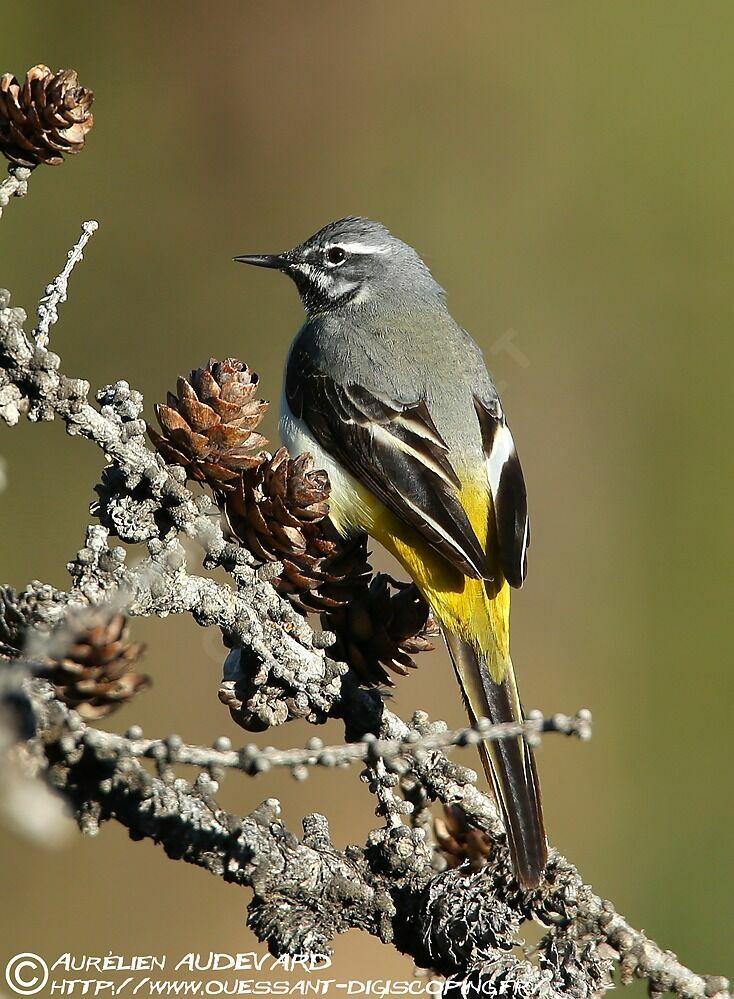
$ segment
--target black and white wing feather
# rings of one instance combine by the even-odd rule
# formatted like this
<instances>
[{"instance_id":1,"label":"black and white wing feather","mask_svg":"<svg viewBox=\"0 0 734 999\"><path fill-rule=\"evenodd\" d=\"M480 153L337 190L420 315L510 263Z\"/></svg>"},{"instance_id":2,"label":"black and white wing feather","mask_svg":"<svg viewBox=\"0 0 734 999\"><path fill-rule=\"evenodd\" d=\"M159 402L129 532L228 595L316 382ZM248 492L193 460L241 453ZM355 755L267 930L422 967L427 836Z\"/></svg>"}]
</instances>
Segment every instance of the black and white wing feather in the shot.
<instances>
[{"instance_id":1,"label":"black and white wing feather","mask_svg":"<svg viewBox=\"0 0 734 999\"><path fill-rule=\"evenodd\" d=\"M513 438L497 398L486 403L475 396L475 406L482 433L482 438L494 511L489 515L494 517L500 564L503 574L512 587L521 587L527 573L527 552L530 542L530 534L525 481Z\"/></svg>"},{"instance_id":2,"label":"black and white wing feather","mask_svg":"<svg viewBox=\"0 0 734 999\"><path fill-rule=\"evenodd\" d=\"M434 424L425 401L389 400L378 396L355 384L338 383L327 374L315 370L306 352L294 349L289 360L285 389L287 402L293 416L304 423L319 445L402 520L410 524L457 569L471 578L493 578L490 562L478 539L460 502L460 481L449 460L447 446Z\"/></svg>"}]
</instances>

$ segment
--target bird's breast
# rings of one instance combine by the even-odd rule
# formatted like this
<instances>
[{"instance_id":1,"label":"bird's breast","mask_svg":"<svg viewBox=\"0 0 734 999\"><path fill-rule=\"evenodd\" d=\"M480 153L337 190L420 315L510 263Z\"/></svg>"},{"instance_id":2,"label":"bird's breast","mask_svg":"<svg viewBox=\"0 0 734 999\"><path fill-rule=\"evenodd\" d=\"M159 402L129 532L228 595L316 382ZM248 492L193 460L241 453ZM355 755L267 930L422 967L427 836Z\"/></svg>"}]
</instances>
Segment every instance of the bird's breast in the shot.
<instances>
[{"instance_id":1,"label":"bird's breast","mask_svg":"<svg viewBox=\"0 0 734 999\"><path fill-rule=\"evenodd\" d=\"M376 504L372 496L344 469L323 449L303 421L293 415L284 393L281 405L279 424L281 440L293 457L305 452L310 453L313 457L316 468L325 470L328 474L331 488L330 497L330 518L337 531L344 536L361 531L371 533L374 528Z\"/></svg>"}]
</instances>

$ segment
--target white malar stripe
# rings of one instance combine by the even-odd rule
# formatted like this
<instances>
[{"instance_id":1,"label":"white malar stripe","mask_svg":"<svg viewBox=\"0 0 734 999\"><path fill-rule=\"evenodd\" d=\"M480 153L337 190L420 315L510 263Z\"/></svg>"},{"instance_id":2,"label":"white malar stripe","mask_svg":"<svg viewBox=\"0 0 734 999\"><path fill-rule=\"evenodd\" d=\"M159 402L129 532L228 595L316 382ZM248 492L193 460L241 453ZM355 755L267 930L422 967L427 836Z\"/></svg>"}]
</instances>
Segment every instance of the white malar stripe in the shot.
<instances>
[{"instance_id":1,"label":"white malar stripe","mask_svg":"<svg viewBox=\"0 0 734 999\"><path fill-rule=\"evenodd\" d=\"M503 468L515 451L514 440L507 424L502 424L493 440L491 452L487 458L487 471L492 497L496 500Z\"/></svg>"},{"instance_id":2,"label":"white malar stripe","mask_svg":"<svg viewBox=\"0 0 734 999\"><path fill-rule=\"evenodd\" d=\"M300 271L319 288L322 293L327 294L331 286L331 282L321 269L305 262L292 265L293 269Z\"/></svg>"},{"instance_id":3,"label":"white malar stripe","mask_svg":"<svg viewBox=\"0 0 734 999\"><path fill-rule=\"evenodd\" d=\"M372 513L362 499L362 489L350 473L337 464L315 439L304 422L295 417L289 407L284 392L281 404L279 426L281 440L293 457L307 451L313 456L315 468L326 470L329 477L331 487L330 506L330 518L339 533L345 535L353 531L370 531L374 523Z\"/></svg>"}]
</instances>

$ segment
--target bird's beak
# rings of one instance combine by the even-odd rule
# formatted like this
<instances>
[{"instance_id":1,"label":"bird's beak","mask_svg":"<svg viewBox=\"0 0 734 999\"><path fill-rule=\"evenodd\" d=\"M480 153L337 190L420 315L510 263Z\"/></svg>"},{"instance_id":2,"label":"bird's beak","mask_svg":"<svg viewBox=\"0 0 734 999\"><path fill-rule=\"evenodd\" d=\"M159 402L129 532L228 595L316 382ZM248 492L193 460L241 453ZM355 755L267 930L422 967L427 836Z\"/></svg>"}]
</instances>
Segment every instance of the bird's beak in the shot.
<instances>
[{"instance_id":1,"label":"bird's beak","mask_svg":"<svg viewBox=\"0 0 734 999\"><path fill-rule=\"evenodd\" d=\"M240 262L260 267L282 270L286 268L288 263L284 254L257 254L253 255L242 255L232 258L236 262Z\"/></svg>"}]
</instances>

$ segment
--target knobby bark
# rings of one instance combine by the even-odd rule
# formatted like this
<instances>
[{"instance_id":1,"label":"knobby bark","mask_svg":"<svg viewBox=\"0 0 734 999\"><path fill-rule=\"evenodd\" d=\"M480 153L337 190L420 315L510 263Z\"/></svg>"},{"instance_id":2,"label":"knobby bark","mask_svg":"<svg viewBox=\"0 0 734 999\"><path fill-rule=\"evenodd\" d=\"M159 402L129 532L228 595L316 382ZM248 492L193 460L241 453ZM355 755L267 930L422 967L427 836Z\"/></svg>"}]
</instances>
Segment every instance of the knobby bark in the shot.
<instances>
[{"instance_id":1,"label":"knobby bark","mask_svg":"<svg viewBox=\"0 0 734 999\"><path fill-rule=\"evenodd\" d=\"M3 614L23 623L29 637L21 658L0 664L0 744L5 766L47 783L69 803L83 832L94 835L106 820L123 824L133 839L152 839L172 858L200 866L219 878L250 888L247 924L275 954L328 951L338 933L357 927L412 956L418 965L497 993L522 996L595 996L608 988L616 965L623 981L646 978L651 993L674 992L683 998L729 999L731 990L725 978L697 975L630 925L583 881L572 864L553 850L544 884L536 891L522 892L512 876L502 823L492 801L477 789L475 772L448 757L450 748L518 734L514 725L452 731L418 712L406 723L387 708L378 691L361 688L350 670L327 654L335 636L314 630L268 582L279 566L261 567L247 550L227 541L212 500L187 488L184 470L167 464L147 446L142 396L122 380L99 390L91 403L89 383L63 373L60 356L48 347L49 330L66 295L69 276L97 223L85 223L82 236L39 306L39 323L32 334L25 333L26 315L0 290L0 416L10 428L24 418L34 422L61 420L70 435L89 439L107 458L84 544L68 566L72 582L65 592L34 581L19 594L4 591ZM236 749L222 736L210 747L187 746L179 736L151 740L134 724L124 737L96 729L58 699L38 666L51 655L62 655L87 614L102 608L135 616L191 615L199 625L220 630L225 660L220 697L246 703L248 715L262 727L302 717L317 725L332 716L344 722L346 744L326 747L315 737L304 749L262 750L252 744ZM284 827L276 800L268 798L248 816L231 815L216 803L219 781L232 768L252 777L284 765L300 780L311 766L347 767L356 761L363 769L366 791L375 797L379 824L366 834L363 847L334 848L325 815L306 815L300 835ZM446 869L431 836L431 804L461 805L469 824L488 833L493 845L486 864L478 873ZM589 712L573 716L529 717L523 731L535 740L546 730L588 737ZM26 191L29 172L14 168L0 187L0 208ZM182 536L196 541L203 570L224 569L230 580L224 584L191 569ZM521 925L529 919L542 923L547 931L532 952L517 950ZM198 771L192 782L175 776L172 767L185 764ZM155 760L155 776L144 767L143 759Z\"/></svg>"}]
</instances>

